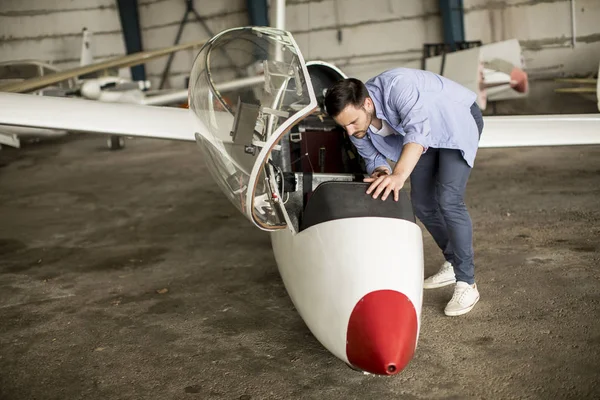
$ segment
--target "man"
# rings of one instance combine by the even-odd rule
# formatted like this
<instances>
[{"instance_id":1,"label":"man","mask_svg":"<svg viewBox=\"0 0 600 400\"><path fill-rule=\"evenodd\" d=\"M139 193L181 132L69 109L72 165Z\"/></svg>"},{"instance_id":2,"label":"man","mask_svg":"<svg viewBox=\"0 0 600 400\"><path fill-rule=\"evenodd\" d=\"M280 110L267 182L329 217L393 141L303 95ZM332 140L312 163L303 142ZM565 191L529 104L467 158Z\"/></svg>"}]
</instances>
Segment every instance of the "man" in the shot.
<instances>
[{"instance_id":1,"label":"man","mask_svg":"<svg viewBox=\"0 0 600 400\"><path fill-rule=\"evenodd\" d=\"M424 281L424 289L435 288L455 284L454 294L445 308L445 315L456 316L469 312L480 299L474 276L474 259L472 243L472 223L463 199L468 178L473 165L483 125L481 113L475 101L476 94L455 82L431 72L405 68L397 68L383 73L365 82L352 78L339 81L327 91L325 102L326 112L345 130L365 161L367 172L371 177L364 180L371 183L367 191L376 199L380 196L383 201L392 193L397 202L399 192L410 175L411 198L415 212L442 251L446 260L438 272ZM387 160L397 162L392 171Z\"/></svg>"}]
</instances>

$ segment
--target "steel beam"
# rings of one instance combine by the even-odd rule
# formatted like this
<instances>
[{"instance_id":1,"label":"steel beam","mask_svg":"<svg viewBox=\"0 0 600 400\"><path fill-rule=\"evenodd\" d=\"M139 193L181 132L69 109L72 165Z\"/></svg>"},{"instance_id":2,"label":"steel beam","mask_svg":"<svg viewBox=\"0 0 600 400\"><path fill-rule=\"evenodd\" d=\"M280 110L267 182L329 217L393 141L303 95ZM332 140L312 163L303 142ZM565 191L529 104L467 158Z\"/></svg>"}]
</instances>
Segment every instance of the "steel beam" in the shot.
<instances>
[{"instance_id":1,"label":"steel beam","mask_svg":"<svg viewBox=\"0 0 600 400\"><path fill-rule=\"evenodd\" d=\"M127 54L137 53L143 50L141 35L141 30L138 9L138 0L117 0L120 18ZM131 70L132 79L136 81L146 81L146 75L144 63L139 65L133 66L132 65Z\"/></svg>"},{"instance_id":2,"label":"steel beam","mask_svg":"<svg viewBox=\"0 0 600 400\"><path fill-rule=\"evenodd\" d=\"M463 0L439 0L439 6L443 22L444 42L451 45L452 52L456 50L455 42L465 42L464 25L464 21Z\"/></svg>"}]
</instances>

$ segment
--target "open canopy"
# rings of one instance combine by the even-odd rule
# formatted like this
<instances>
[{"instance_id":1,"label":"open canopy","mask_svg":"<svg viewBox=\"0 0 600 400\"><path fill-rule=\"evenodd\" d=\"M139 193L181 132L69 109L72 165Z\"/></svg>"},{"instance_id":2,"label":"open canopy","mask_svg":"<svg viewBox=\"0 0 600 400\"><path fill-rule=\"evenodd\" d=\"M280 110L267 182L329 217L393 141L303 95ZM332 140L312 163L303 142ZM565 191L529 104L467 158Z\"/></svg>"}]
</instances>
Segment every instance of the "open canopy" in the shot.
<instances>
[{"instance_id":1,"label":"open canopy","mask_svg":"<svg viewBox=\"0 0 600 400\"><path fill-rule=\"evenodd\" d=\"M207 132L197 133L196 138L206 158L208 167L222 190L238 209L259 227L266 230L278 229L286 226L286 216L276 182L279 171L271 161L278 156L280 149L276 144L291 127L317 108L317 102L303 58L292 36L287 32L271 28L251 27L229 30L213 38L202 48L193 65L189 87L189 108L205 127ZM224 93L218 92L217 87L233 79L242 79L260 76L255 85Z\"/></svg>"}]
</instances>

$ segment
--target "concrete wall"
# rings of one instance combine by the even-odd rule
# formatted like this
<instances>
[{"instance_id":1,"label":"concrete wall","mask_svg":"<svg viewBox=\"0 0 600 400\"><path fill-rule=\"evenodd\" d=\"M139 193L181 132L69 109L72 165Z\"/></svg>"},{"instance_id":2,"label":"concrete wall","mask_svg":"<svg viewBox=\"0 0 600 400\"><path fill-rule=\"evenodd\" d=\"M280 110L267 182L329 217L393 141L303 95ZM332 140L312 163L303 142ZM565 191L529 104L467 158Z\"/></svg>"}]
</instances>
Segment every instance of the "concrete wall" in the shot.
<instances>
[{"instance_id":1,"label":"concrete wall","mask_svg":"<svg viewBox=\"0 0 600 400\"><path fill-rule=\"evenodd\" d=\"M92 31L95 60L102 60L126 54L116 0L57 0L53 1L27 0L0 0L0 62L19 59L40 59L54 64L62 68L78 66L81 48L81 32L84 26ZM173 45L181 21L185 12L185 0L139 0L140 23L142 27L142 41L144 50L150 50ZM197 1L196 10L202 15L213 34L231 27L249 24L245 0L234 0L214 1ZM196 51L190 50L177 53L173 59L167 87L183 87L185 78L189 73ZM184 28L180 43L205 39L211 37L201 25L195 21L195 15L189 14L189 21ZM145 64L148 77L156 89L168 57L164 57ZM129 69L124 69L120 75L129 76Z\"/></svg>"},{"instance_id":2,"label":"concrete wall","mask_svg":"<svg viewBox=\"0 0 600 400\"><path fill-rule=\"evenodd\" d=\"M62 68L79 64L81 46L81 32L84 26L94 32L94 47L99 59L121 55L125 53L118 13L114 0L57 0L52 2L35 0L0 0L0 62L21 59L37 59L52 63Z\"/></svg>"},{"instance_id":3,"label":"concrete wall","mask_svg":"<svg viewBox=\"0 0 600 400\"><path fill-rule=\"evenodd\" d=\"M138 0L140 5L140 21L142 28L142 39L146 49L173 46L179 26L186 9L184 0ZM195 2L196 11L202 16L211 32L215 34L232 27L245 26L249 24L246 0L228 0L224 1L214 0L196 1ZM170 87L184 87L184 80L189 74L197 50L176 52L171 66L169 78ZM201 24L196 21L194 14L188 14L189 21L184 28L180 43L208 39L212 37L206 31ZM147 74L156 88L160 80L167 58L154 60L145 65Z\"/></svg>"},{"instance_id":4,"label":"concrete wall","mask_svg":"<svg viewBox=\"0 0 600 400\"><path fill-rule=\"evenodd\" d=\"M575 94L556 94L554 88L569 86L553 82L556 77L589 77L597 74L600 61L600 0L576 0L575 18L576 40L572 48L571 0L506 0L500 1L478 0L464 0L465 14L465 32L467 40L480 40L487 43L513 38L517 38L522 46L525 66L530 78L530 94L527 99L495 103L497 107L489 107L486 113L511 114L531 114L562 113L597 112L597 107L595 103Z\"/></svg>"},{"instance_id":5,"label":"concrete wall","mask_svg":"<svg viewBox=\"0 0 600 400\"><path fill-rule=\"evenodd\" d=\"M487 43L517 37L523 46L526 67L531 79L531 94L529 99L499 103L487 111L499 113L532 113L593 112L597 110L594 104L577 95L555 94L552 90L558 86L552 79L559 76L585 76L597 74L600 57L600 0L576 0L576 45L571 48L571 0L464 0L466 39ZM423 43L442 42L442 24L437 0L287 0L286 28L292 32L307 60L320 59L334 63L351 76L366 79L386 69L398 66L420 67ZM78 65L81 42L80 32L84 26L93 31L95 55L100 60L126 54L115 0L56 0L51 2L34 0L0 0L0 61L23 58L35 58L51 61L64 68ZM143 47L148 50L172 45L185 10L185 0L139 0ZM213 33L232 27L249 24L245 0L196 0L196 9L202 15ZM167 87L182 87L192 63L194 51L176 53ZM190 22L185 26L181 42L209 38L208 34L200 23ZM147 63L146 71L153 84L157 88L167 57Z\"/></svg>"},{"instance_id":6,"label":"concrete wall","mask_svg":"<svg viewBox=\"0 0 600 400\"><path fill-rule=\"evenodd\" d=\"M386 69L399 65L419 66L423 42L438 42L442 40L441 21L436 0L416 1L372 0L368 5L362 0L287 0L286 28L293 33L306 59L322 59L336 64L350 75L366 79ZM99 60L126 54L115 0L60 0L53 2L30 0L0 0L0 61L27 58L39 58L67 68L78 64L81 42L80 31L85 26L94 32L95 57ZM172 45L185 10L185 0L139 0L143 47L148 50ZM249 24L245 0L206 0L196 2L196 9L205 19L213 33L232 27ZM176 54L172 64L169 84L173 87L181 87L191 66L194 51L185 51ZM187 23L180 42L205 39L210 37L199 23ZM147 73L156 88L166 62L166 58L147 63ZM341 42L337 40L338 28L342 32Z\"/></svg>"},{"instance_id":7,"label":"concrete wall","mask_svg":"<svg viewBox=\"0 0 600 400\"><path fill-rule=\"evenodd\" d=\"M600 0L575 0L575 17L576 40L573 48L571 38L571 0L464 0L466 40L479 40L488 43L514 38L519 39L523 50L525 66L530 78L530 95L527 99L492 103L486 114L533 114L598 112L596 103L574 94L556 94L553 89L566 86L553 82L556 77L584 77L597 75L600 61ZM386 69L398 66L421 67L422 44L443 41L442 23L437 0L415 1L407 0L374 0L367 3L361 0L288 0L287 28L293 32L306 59L321 59L335 63L349 75L366 79ZM342 34L342 42L337 41L338 28Z\"/></svg>"},{"instance_id":8,"label":"concrete wall","mask_svg":"<svg viewBox=\"0 0 600 400\"><path fill-rule=\"evenodd\" d=\"M395 0L335 0L288 0L286 26L294 35L306 59L319 59L334 63L347 74L362 79L367 79L387 69L402 65L413 67L420 67L423 42L441 42L443 38L441 18L439 14L438 0ZM341 41L338 41L338 28L341 32Z\"/></svg>"}]
</instances>

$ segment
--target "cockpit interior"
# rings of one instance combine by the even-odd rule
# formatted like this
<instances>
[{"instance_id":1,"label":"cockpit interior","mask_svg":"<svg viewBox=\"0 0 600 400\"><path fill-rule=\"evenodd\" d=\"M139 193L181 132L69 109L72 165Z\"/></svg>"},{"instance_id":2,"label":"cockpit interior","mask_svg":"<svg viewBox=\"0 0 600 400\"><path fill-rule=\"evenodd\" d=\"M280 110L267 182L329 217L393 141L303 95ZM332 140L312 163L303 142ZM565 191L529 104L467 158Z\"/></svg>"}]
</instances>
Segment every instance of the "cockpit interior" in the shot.
<instances>
[{"instance_id":1,"label":"cockpit interior","mask_svg":"<svg viewBox=\"0 0 600 400\"><path fill-rule=\"evenodd\" d=\"M195 60L189 85L189 107L207 131L196 133L196 138L213 177L230 200L248 218L264 231L288 228L297 233L323 220L365 215L389 213L394 204L376 207L365 192L367 184L363 183L365 168L357 151L346 134L324 111L323 102L325 92L334 82L347 77L335 66L319 61L305 62L292 36L283 31L271 28L247 27L227 31L215 37L203 47ZM221 94L216 87L230 80L246 78L264 76L256 85ZM342 203L350 201L354 206L343 208ZM397 204L392 212L398 214Z\"/></svg>"}]
</instances>

